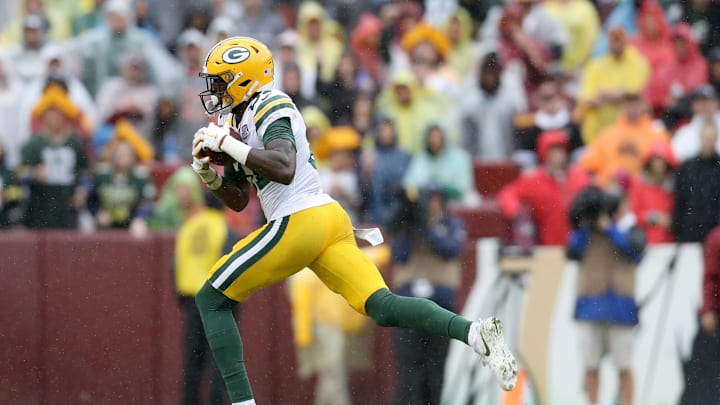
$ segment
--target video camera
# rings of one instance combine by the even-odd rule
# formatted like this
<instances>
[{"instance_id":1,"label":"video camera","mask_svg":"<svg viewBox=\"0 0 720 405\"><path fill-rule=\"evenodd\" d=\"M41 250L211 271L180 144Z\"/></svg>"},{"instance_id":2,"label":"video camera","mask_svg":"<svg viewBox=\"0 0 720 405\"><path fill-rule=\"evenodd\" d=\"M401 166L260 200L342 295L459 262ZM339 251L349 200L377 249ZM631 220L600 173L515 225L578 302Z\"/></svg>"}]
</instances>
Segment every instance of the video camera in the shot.
<instances>
[{"instance_id":1,"label":"video camera","mask_svg":"<svg viewBox=\"0 0 720 405\"><path fill-rule=\"evenodd\" d=\"M585 225L596 229L600 217L604 214L612 218L616 213L625 197L622 193L609 193L596 186L590 186L581 191L575 198L569 211L569 220L574 230Z\"/></svg>"}]
</instances>

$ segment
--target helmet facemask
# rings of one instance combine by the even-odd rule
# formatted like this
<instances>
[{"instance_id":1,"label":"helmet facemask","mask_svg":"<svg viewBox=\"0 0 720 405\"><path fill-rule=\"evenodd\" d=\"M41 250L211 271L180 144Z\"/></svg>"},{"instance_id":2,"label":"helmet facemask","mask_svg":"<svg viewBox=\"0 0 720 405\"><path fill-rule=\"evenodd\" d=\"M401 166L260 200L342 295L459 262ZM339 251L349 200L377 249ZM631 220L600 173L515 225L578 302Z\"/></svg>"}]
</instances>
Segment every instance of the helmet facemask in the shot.
<instances>
[{"instance_id":1,"label":"helmet facemask","mask_svg":"<svg viewBox=\"0 0 720 405\"><path fill-rule=\"evenodd\" d=\"M225 112L236 105L235 99L229 94L228 89L243 75L239 72L234 78L232 72L227 72L216 75L212 75L202 72L198 75L206 80L206 90L198 94L205 110L209 115L213 115Z\"/></svg>"}]
</instances>

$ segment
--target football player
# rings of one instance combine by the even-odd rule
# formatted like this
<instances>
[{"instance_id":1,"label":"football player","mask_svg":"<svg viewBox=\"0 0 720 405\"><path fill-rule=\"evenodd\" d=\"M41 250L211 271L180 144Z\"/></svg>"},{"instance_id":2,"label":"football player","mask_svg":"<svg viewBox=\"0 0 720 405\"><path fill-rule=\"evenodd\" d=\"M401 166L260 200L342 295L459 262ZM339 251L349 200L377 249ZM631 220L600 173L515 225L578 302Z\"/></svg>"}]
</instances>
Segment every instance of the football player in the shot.
<instances>
[{"instance_id":1,"label":"football player","mask_svg":"<svg viewBox=\"0 0 720 405\"><path fill-rule=\"evenodd\" d=\"M358 248L351 222L339 204L320 189L318 175L305 133L306 128L300 113L287 95L271 88L274 72L272 54L264 44L252 38L232 37L217 43L209 52L200 76L206 79L207 90L200 94L204 108L210 115L219 115L218 124L199 129L193 140L193 168L210 190L232 209L241 211L248 202L251 186L256 189L267 223L240 241L214 265L196 298L208 341L234 404L255 404L244 364L241 340L232 311L233 307L256 291L284 279L305 267L312 269L328 288L344 297L355 310L370 317L380 325L410 328L425 333L450 337L469 344L493 371L501 387L508 391L515 386L517 374L516 362L504 341L501 322L493 317L472 322L425 299L398 296L390 292L378 269ZM209 164L211 159L216 163L226 163L222 177Z\"/></svg>"}]
</instances>

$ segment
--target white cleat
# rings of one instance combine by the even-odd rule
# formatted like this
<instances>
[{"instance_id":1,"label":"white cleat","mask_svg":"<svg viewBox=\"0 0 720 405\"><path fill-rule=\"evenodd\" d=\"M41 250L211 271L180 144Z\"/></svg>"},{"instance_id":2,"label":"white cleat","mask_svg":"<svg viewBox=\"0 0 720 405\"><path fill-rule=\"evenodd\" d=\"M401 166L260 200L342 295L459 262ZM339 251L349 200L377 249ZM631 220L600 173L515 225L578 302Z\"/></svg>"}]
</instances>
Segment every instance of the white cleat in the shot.
<instances>
[{"instance_id":1,"label":"white cleat","mask_svg":"<svg viewBox=\"0 0 720 405\"><path fill-rule=\"evenodd\" d=\"M477 336L473 349L481 356L484 365L488 366L494 373L497 380L502 389L508 391L512 390L516 386L518 372L516 360L507 345L504 339L502 329L502 323L496 317L490 317L485 319L480 319L472 323L471 328L476 328Z\"/></svg>"}]
</instances>

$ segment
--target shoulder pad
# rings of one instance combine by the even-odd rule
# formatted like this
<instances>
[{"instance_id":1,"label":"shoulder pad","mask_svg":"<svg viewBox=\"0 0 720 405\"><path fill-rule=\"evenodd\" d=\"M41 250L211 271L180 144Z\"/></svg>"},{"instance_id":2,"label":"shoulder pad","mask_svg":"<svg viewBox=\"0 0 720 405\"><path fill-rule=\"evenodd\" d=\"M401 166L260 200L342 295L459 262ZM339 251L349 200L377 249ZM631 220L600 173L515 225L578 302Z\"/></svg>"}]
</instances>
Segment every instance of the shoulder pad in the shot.
<instances>
[{"instance_id":1,"label":"shoulder pad","mask_svg":"<svg viewBox=\"0 0 720 405\"><path fill-rule=\"evenodd\" d=\"M278 90L271 90L259 96L253 110L253 123L258 130L266 123L268 118L272 116L278 117L277 112L283 112L283 110L296 110L295 106L291 98L284 93Z\"/></svg>"},{"instance_id":2,"label":"shoulder pad","mask_svg":"<svg viewBox=\"0 0 720 405\"><path fill-rule=\"evenodd\" d=\"M256 113L260 111L271 102L280 99L284 98L288 100L292 104L292 99L285 93L279 90L275 89L270 89L259 92L257 96L252 100L248 108Z\"/></svg>"}]
</instances>

